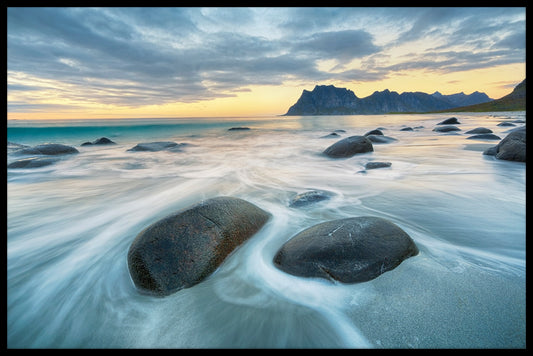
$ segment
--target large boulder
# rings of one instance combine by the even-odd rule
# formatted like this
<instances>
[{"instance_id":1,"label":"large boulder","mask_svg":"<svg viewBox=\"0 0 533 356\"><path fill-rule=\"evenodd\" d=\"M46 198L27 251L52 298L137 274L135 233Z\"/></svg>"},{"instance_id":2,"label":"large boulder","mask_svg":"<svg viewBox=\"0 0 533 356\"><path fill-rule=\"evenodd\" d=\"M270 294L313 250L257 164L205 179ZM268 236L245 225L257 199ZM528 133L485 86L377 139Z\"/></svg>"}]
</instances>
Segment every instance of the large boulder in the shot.
<instances>
[{"instance_id":1,"label":"large boulder","mask_svg":"<svg viewBox=\"0 0 533 356\"><path fill-rule=\"evenodd\" d=\"M230 197L217 197L205 201L194 206L166 217L149 226L138 234L131 245L127 256L129 272L134 283L142 292L160 296L168 295L181 289L190 287L200 282L212 273L234 249L257 232L267 221L271 215L258 207L242 199Z\"/></svg>"},{"instance_id":2,"label":"large boulder","mask_svg":"<svg viewBox=\"0 0 533 356\"><path fill-rule=\"evenodd\" d=\"M405 259L418 254L418 248L408 234L392 222L378 217L367 216L341 219L321 223L304 230L293 237L280 248L274 258L274 263L276 267L290 274L303 277L315 277L328 279L346 283L364 282L375 278L387 271L394 269Z\"/></svg>"},{"instance_id":3,"label":"large boulder","mask_svg":"<svg viewBox=\"0 0 533 356\"><path fill-rule=\"evenodd\" d=\"M48 144L43 144L31 147L26 147L16 151L15 154L28 155L52 155L75 154L80 152L74 147L61 144L50 143Z\"/></svg>"},{"instance_id":4,"label":"large boulder","mask_svg":"<svg viewBox=\"0 0 533 356\"><path fill-rule=\"evenodd\" d=\"M372 142L365 136L351 136L341 140L326 148L323 153L329 157L334 158L347 158L359 153L364 153L373 151Z\"/></svg>"},{"instance_id":5,"label":"large boulder","mask_svg":"<svg viewBox=\"0 0 533 356\"><path fill-rule=\"evenodd\" d=\"M495 146L490 148L483 152L484 155L494 155L498 159L522 162L526 162L526 130L525 126L524 126L510 132L508 135Z\"/></svg>"}]
</instances>

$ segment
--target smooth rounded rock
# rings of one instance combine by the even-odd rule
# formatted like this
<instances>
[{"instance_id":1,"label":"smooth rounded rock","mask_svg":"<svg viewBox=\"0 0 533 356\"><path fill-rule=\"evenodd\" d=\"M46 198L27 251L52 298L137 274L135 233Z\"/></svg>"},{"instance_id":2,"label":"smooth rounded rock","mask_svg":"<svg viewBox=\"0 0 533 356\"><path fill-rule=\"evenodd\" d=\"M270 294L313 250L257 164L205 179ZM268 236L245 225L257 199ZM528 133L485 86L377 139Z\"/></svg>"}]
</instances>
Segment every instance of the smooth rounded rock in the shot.
<instances>
[{"instance_id":1,"label":"smooth rounded rock","mask_svg":"<svg viewBox=\"0 0 533 356\"><path fill-rule=\"evenodd\" d=\"M392 222L382 218L369 216L363 216L329 221L318 224L302 231L293 237L282 246L276 254L273 261L276 267L294 276L323 278L346 283L353 283L369 281L398 266L405 259L418 254L418 248L408 234Z\"/></svg>"},{"instance_id":2,"label":"smooth rounded rock","mask_svg":"<svg viewBox=\"0 0 533 356\"><path fill-rule=\"evenodd\" d=\"M154 223L139 233L130 246L127 257L129 272L134 283L141 292L159 296L169 295L181 289L191 287L205 279L219 267L227 256L241 244L255 234L270 218L271 214L249 202L238 198L228 197L216 197L168 216Z\"/></svg>"},{"instance_id":3,"label":"smooth rounded rock","mask_svg":"<svg viewBox=\"0 0 533 356\"><path fill-rule=\"evenodd\" d=\"M347 158L359 153L364 153L373 151L372 143L367 137L363 136L351 136L341 140L326 148L323 153L329 157L334 158Z\"/></svg>"}]
</instances>

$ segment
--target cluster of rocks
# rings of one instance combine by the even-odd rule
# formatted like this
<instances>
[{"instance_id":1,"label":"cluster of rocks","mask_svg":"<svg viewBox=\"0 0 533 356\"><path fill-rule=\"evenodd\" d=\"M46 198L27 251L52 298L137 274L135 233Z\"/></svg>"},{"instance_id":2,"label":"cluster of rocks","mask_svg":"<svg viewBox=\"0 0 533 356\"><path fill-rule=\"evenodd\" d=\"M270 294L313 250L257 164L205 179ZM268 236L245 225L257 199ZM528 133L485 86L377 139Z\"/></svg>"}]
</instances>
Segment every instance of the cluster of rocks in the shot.
<instances>
[{"instance_id":1,"label":"cluster of rocks","mask_svg":"<svg viewBox=\"0 0 533 356\"><path fill-rule=\"evenodd\" d=\"M32 147L11 142L8 142L8 151L14 155L19 155L32 156L16 160L8 164L8 168L36 168L51 165L67 155L76 154L80 152L75 147L56 143L50 143L38 145ZM126 151L135 152L144 152L142 151L153 152L160 151L181 152L184 147L190 145L186 143L178 143L170 141L160 141L154 142L140 143ZM85 142L80 145L84 147L91 146L113 145L117 144L104 136L96 140Z\"/></svg>"},{"instance_id":2,"label":"cluster of rocks","mask_svg":"<svg viewBox=\"0 0 533 356\"><path fill-rule=\"evenodd\" d=\"M22 155L33 156L20 159L17 160L8 164L8 168L36 168L50 165L60 160L60 156L76 154L80 152L75 148L70 146L54 143L37 145L32 147L10 143L9 144L12 148L16 145L20 146L11 153L17 156Z\"/></svg>"},{"instance_id":3,"label":"cluster of rocks","mask_svg":"<svg viewBox=\"0 0 533 356\"><path fill-rule=\"evenodd\" d=\"M526 161L526 130L525 126L523 126L511 131L503 140L502 140L495 146L488 149L483 152L484 155L491 155L496 157L497 159L513 161L524 162Z\"/></svg>"},{"instance_id":4,"label":"cluster of rocks","mask_svg":"<svg viewBox=\"0 0 533 356\"><path fill-rule=\"evenodd\" d=\"M131 243L127 256L128 268L133 282L140 292L157 296L166 296L199 283L212 274L234 250L260 230L271 217L270 213L243 199L232 197L221 196L206 200L196 205L177 212L157 221L140 232ZM418 254L418 248L408 234L392 222L379 217L365 216L328 221L318 224L302 231L291 238L278 250L273 260L274 266L287 273L301 277L314 277L347 283L365 282L393 269L406 259ZM330 192L323 194L307 194L296 199L292 202L307 200L306 204L318 201Z\"/></svg>"}]
</instances>

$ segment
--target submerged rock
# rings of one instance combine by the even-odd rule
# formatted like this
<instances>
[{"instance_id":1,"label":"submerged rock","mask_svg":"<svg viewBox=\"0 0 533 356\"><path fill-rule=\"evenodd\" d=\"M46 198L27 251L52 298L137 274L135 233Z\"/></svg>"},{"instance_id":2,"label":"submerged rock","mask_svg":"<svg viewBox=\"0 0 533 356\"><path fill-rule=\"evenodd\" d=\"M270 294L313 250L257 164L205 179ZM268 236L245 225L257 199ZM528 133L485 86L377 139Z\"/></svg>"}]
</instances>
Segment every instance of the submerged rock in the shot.
<instances>
[{"instance_id":1,"label":"submerged rock","mask_svg":"<svg viewBox=\"0 0 533 356\"><path fill-rule=\"evenodd\" d=\"M511 132L502 140L495 146L490 148L483 152L484 155L494 155L498 159L522 162L526 162L526 130L525 125Z\"/></svg>"},{"instance_id":2,"label":"submerged rock","mask_svg":"<svg viewBox=\"0 0 533 356\"><path fill-rule=\"evenodd\" d=\"M59 158L41 157L33 157L29 158L21 159L10 163L7 167L12 169L21 168L37 168L47 166L52 164L59 160Z\"/></svg>"},{"instance_id":3,"label":"submerged rock","mask_svg":"<svg viewBox=\"0 0 533 356\"><path fill-rule=\"evenodd\" d=\"M323 153L328 156L334 158L347 158L359 153L364 153L373 151L372 143L367 137L363 136L350 136L339 141L328 147Z\"/></svg>"},{"instance_id":4,"label":"submerged rock","mask_svg":"<svg viewBox=\"0 0 533 356\"><path fill-rule=\"evenodd\" d=\"M487 133L483 134L476 134L466 138L469 139L475 139L492 140L498 140L502 139L498 136L491 133Z\"/></svg>"},{"instance_id":5,"label":"submerged rock","mask_svg":"<svg viewBox=\"0 0 533 356\"><path fill-rule=\"evenodd\" d=\"M190 287L200 282L214 272L229 254L237 247L256 233L267 221L271 215L253 204L242 199L230 197L216 197L205 201L192 207L170 215L154 223L139 233L130 246L127 257L129 271L134 284L143 292L160 296L168 295L181 289Z\"/></svg>"},{"instance_id":6,"label":"submerged rock","mask_svg":"<svg viewBox=\"0 0 533 356\"><path fill-rule=\"evenodd\" d=\"M349 218L330 221L318 224L302 231L290 239L279 249L274 258L274 263L276 267L290 274L303 277L315 277L328 279L346 283L364 282L375 278L385 272L393 269L405 259L418 254L418 249L414 242L406 232L390 221L377 217L366 216Z\"/></svg>"},{"instance_id":7,"label":"submerged rock","mask_svg":"<svg viewBox=\"0 0 533 356\"><path fill-rule=\"evenodd\" d=\"M162 142L158 142L140 143L126 151L146 151L153 152L165 150L178 152L181 151L182 147L186 145L184 142L179 144L175 142L164 141Z\"/></svg>"},{"instance_id":8,"label":"submerged rock","mask_svg":"<svg viewBox=\"0 0 533 356\"><path fill-rule=\"evenodd\" d=\"M460 123L457 118L453 117L452 117L445 120L444 120L437 124L438 125L449 125L460 124Z\"/></svg>"},{"instance_id":9,"label":"submerged rock","mask_svg":"<svg viewBox=\"0 0 533 356\"><path fill-rule=\"evenodd\" d=\"M233 128L229 128L228 131L246 131L251 129L248 127L231 127Z\"/></svg>"},{"instance_id":10,"label":"submerged rock","mask_svg":"<svg viewBox=\"0 0 533 356\"><path fill-rule=\"evenodd\" d=\"M333 193L327 191L321 190L312 190L306 192L300 193L293 197L289 203L289 207L300 207L309 205L313 203L321 201L330 199Z\"/></svg>"},{"instance_id":11,"label":"submerged rock","mask_svg":"<svg viewBox=\"0 0 533 356\"><path fill-rule=\"evenodd\" d=\"M61 144L49 143L51 144L43 144L31 147L22 148L13 153L19 154L34 155L54 155L73 154L80 153L77 149L73 147Z\"/></svg>"},{"instance_id":12,"label":"submerged rock","mask_svg":"<svg viewBox=\"0 0 533 356\"><path fill-rule=\"evenodd\" d=\"M388 143L393 142L398 140L396 139L388 136L380 135L367 135L369 136L365 136L373 143Z\"/></svg>"},{"instance_id":13,"label":"submerged rock","mask_svg":"<svg viewBox=\"0 0 533 356\"><path fill-rule=\"evenodd\" d=\"M390 162L369 162L365 165L365 169L373 169L390 167L392 163Z\"/></svg>"},{"instance_id":14,"label":"submerged rock","mask_svg":"<svg viewBox=\"0 0 533 356\"><path fill-rule=\"evenodd\" d=\"M440 132L445 132L456 131L460 131L462 130L456 127L457 126L449 125L445 125L447 126L436 127L431 131Z\"/></svg>"},{"instance_id":15,"label":"submerged rock","mask_svg":"<svg viewBox=\"0 0 533 356\"><path fill-rule=\"evenodd\" d=\"M7 151L8 153L12 152L17 151L24 148L28 148L31 146L16 143L8 141L7 144Z\"/></svg>"},{"instance_id":16,"label":"submerged rock","mask_svg":"<svg viewBox=\"0 0 533 356\"><path fill-rule=\"evenodd\" d=\"M502 127L511 126L517 126L513 123L511 122L502 122L496 125Z\"/></svg>"},{"instance_id":17,"label":"submerged rock","mask_svg":"<svg viewBox=\"0 0 533 356\"><path fill-rule=\"evenodd\" d=\"M334 132L333 132L329 134L324 136L321 136L321 138L337 138L341 136L338 133Z\"/></svg>"},{"instance_id":18,"label":"submerged rock","mask_svg":"<svg viewBox=\"0 0 533 356\"><path fill-rule=\"evenodd\" d=\"M401 131L414 131L412 127L405 127L401 129L399 130Z\"/></svg>"}]
</instances>

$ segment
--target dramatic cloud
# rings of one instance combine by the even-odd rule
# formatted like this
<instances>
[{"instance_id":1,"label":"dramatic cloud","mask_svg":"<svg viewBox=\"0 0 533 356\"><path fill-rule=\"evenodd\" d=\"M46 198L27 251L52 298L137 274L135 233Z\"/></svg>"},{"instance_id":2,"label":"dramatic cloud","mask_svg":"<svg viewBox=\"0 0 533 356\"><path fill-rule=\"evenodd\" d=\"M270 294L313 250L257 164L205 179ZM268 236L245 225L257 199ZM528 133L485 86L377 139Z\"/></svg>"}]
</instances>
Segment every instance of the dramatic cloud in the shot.
<instances>
[{"instance_id":1,"label":"dramatic cloud","mask_svg":"<svg viewBox=\"0 0 533 356\"><path fill-rule=\"evenodd\" d=\"M418 69L445 72L484 68L494 65L525 62L525 8L7 8L8 94L13 97L7 110L16 111L37 107L38 94L51 91L71 107L86 102L130 107L180 102L195 102L236 95L254 85L281 85L289 81L318 82L333 80L373 81L385 78L395 71ZM323 65L324 61L332 61L330 70ZM400 56L393 53L404 50Z\"/></svg>"}]
</instances>

